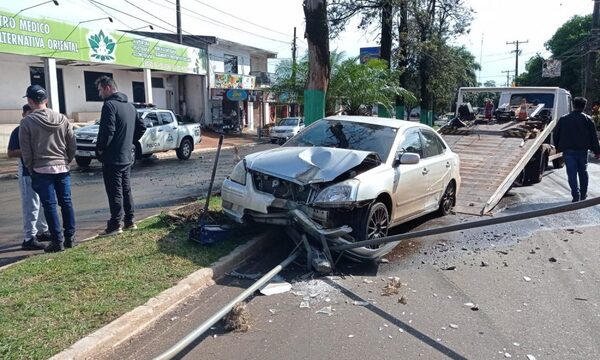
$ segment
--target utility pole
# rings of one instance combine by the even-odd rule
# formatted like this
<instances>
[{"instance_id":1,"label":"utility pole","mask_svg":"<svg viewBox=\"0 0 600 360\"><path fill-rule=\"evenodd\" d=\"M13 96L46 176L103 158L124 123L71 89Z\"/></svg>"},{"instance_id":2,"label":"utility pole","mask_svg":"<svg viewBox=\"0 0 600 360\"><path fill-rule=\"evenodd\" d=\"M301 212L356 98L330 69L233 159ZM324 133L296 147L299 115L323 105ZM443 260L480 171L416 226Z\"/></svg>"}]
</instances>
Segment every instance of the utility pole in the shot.
<instances>
[{"instance_id":1,"label":"utility pole","mask_svg":"<svg viewBox=\"0 0 600 360\"><path fill-rule=\"evenodd\" d=\"M295 89L296 83L296 72L297 62L296 57L297 47L296 38L297 40L296 31L296 27L294 27L292 47L292 71L291 75L292 79L293 89ZM292 99L291 110L291 116L294 117L298 116L297 113L297 94L294 94L294 98Z\"/></svg>"},{"instance_id":2,"label":"utility pole","mask_svg":"<svg viewBox=\"0 0 600 360\"><path fill-rule=\"evenodd\" d=\"M510 85L510 73L513 71L509 70L504 70L506 71L502 71L502 73L506 73L507 74L506 85L508 88Z\"/></svg>"},{"instance_id":3,"label":"utility pole","mask_svg":"<svg viewBox=\"0 0 600 360\"><path fill-rule=\"evenodd\" d=\"M182 33L181 18L181 13L180 0L176 0L176 19L177 35L178 43L181 44L183 43Z\"/></svg>"},{"instance_id":4,"label":"utility pole","mask_svg":"<svg viewBox=\"0 0 600 360\"><path fill-rule=\"evenodd\" d=\"M600 0L594 0L594 5L592 21L592 28L590 34L588 45L588 50L586 56L586 65L584 84L585 84L583 96L588 99L588 107L591 107L591 103L597 100L598 92L597 88L599 84L597 74L598 64L597 66L600 35Z\"/></svg>"},{"instance_id":5,"label":"utility pole","mask_svg":"<svg viewBox=\"0 0 600 360\"><path fill-rule=\"evenodd\" d=\"M523 44L528 43L528 40L524 41L520 41L519 40L511 42L506 42L507 45L516 45L516 49L510 52L515 52L516 56L515 63L515 71L514 78L515 86L518 86L517 80L518 76L518 61L520 52L519 48L519 44Z\"/></svg>"}]
</instances>

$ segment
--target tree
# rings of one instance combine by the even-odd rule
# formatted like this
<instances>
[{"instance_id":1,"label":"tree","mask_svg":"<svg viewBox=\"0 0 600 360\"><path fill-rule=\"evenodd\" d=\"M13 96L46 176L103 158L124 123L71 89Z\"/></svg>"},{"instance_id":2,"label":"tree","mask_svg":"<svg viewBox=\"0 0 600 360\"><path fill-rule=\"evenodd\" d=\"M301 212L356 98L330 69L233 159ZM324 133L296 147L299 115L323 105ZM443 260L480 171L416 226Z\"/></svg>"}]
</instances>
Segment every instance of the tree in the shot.
<instances>
[{"instance_id":1,"label":"tree","mask_svg":"<svg viewBox=\"0 0 600 360\"><path fill-rule=\"evenodd\" d=\"M303 4L306 21L306 37L308 44L308 58L309 62L308 77L304 93L305 103L305 122L309 124L323 117L325 112L325 94L327 91L330 73L329 50L329 31L327 17L327 4L326 0L305 0Z\"/></svg>"},{"instance_id":2,"label":"tree","mask_svg":"<svg viewBox=\"0 0 600 360\"><path fill-rule=\"evenodd\" d=\"M524 86L556 86L568 89L575 96L581 95L582 91L582 81L581 74L583 55L586 43L589 36L592 22L592 15L581 16L576 15L562 25L545 44L546 49L552 53L551 58L561 60L561 76L556 78L542 78L542 72L544 59L539 53L529 59L526 65L526 72L519 75L518 82Z\"/></svg>"},{"instance_id":3,"label":"tree","mask_svg":"<svg viewBox=\"0 0 600 360\"><path fill-rule=\"evenodd\" d=\"M399 76L397 72L389 69L386 61L377 59L371 60L365 64L359 64L357 58L350 58L343 61L332 69L331 86L327 96L328 100L328 110L334 110L333 106L339 102L349 115L369 115L372 104L377 104L391 113L394 105L395 97L400 96L408 102L415 102L416 100L412 94L399 86L397 80Z\"/></svg>"}]
</instances>

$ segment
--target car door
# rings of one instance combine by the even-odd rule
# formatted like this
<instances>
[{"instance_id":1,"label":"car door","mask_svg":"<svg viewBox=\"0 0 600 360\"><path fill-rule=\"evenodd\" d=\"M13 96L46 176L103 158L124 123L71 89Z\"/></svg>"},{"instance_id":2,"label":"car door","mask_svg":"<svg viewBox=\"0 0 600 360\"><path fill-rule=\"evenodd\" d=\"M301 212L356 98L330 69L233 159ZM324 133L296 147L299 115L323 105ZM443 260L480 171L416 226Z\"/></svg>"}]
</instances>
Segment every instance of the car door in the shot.
<instances>
[{"instance_id":1,"label":"car door","mask_svg":"<svg viewBox=\"0 0 600 360\"><path fill-rule=\"evenodd\" d=\"M178 147L177 140L178 142L178 126L173 114L167 111L159 111L158 115L161 122L161 126L162 132L161 136L162 140L161 142L162 150L169 150L174 149Z\"/></svg>"},{"instance_id":2,"label":"car door","mask_svg":"<svg viewBox=\"0 0 600 360\"><path fill-rule=\"evenodd\" d=\"M161 141L160 137L162 133L158 130L161 130L160 123L156 112L147 112L144 117L143 120L147 127L147 128L141 140L140 141L142 145L142 154L159 151L162 148L160 147ZM152 125L149 128L148 125Z\"/></svg>"},{"instance_id":3,"label":"car door","mask_svg":"<svg viewBox=\"0 0 600 360\"><path fill-rule=\"evenodd\" d=\"M422 212L424 207L424 200L426 187L423 181L423 165L419 163L417 164L400 164L395 167L394 182L394 192L395 202L394 221L401 221L408 218L413 217L417 214ZM422 156L422 148L420 132L418 128L410 128L403 134L403 138L397 150L397 155L406 152L415 153Z\"/></svg>"},{"instance_id":4,"label":"car door","mask_svg":"<svg viewBox=\"0 0 600 360\"><path fill-rule=\"evenodd\" d=\"M424 204L425 208L430 210L438 207L440 198L443 191L449 180L452 169L452 162L450 156L447 154L445 144L440 140L438 135L432 130L423 128L420 132L421 136L421 141L423 152L421 163L423 167L423 184L425 187L425 193Z\"/></svg>"}]
</instances>

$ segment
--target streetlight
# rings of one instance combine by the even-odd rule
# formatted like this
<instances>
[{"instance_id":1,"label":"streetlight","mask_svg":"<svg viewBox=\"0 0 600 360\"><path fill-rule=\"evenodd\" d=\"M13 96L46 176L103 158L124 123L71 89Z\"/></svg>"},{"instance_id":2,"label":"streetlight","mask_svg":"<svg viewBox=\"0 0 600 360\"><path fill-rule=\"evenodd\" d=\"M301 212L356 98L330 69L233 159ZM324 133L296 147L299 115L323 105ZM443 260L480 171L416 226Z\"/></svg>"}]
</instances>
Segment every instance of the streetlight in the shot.
<instances>
[{"instance_id":1,"label":"streetlight","mask_svg":"<svg viewBox=\"0 0 600 360\"><path fill-rule=\"evenodd\" d=\"M10 20L6 22L5 23L5 24L9 22L9 21L13 19L17 16L24 11L43 5L49 3L54 3L54 5L59 6L59 2L56 0L50 0L25 8L24 8L20 10L9 18ZM5 26L1 24L0 29L1 29Z\"/></svg>"},{"instance_id":2,"label":"streetlight","mask_svg":"<svg viewBox=\"0 0 600 360\"><path fill-rule=\"evenodd\" d=\"M117 39L116 44L119 44L121 39L125 36L125 32L132 33L135 31L143 29L147 27L151 30L154 30L154 27L151 25L145 25L140 27L124 31L123 32L121 36ZM127 42L126 40L125 42Z\"/></svg>"}]
</instances>

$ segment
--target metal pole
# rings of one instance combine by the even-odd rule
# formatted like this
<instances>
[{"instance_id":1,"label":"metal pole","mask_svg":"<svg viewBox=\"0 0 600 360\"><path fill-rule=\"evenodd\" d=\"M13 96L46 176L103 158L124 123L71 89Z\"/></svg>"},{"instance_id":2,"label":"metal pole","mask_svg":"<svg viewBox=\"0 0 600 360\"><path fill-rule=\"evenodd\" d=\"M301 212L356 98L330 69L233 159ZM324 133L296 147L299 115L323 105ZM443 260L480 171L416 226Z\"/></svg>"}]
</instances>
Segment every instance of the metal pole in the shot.
<instances>
[{"instance_id":1,"label":"metal pole","mask_svg":"<svg viewBox=\"0 0 600 360\"><path fill-rule=\"evenodd\" d=\"M519 44L523 44L528 43L528 40L524 41L520 41L519 40L511 42L506 42L507 45L516 45L516 50L510 52L515 52L516 55L515 60L515 64L514 85L518 87L518 68L519 48Z\"/></svg>"},{"instance_id":2,"label":"metal pole","mask_svg":"<svg viewBox=\"0 0 600 360\"><path fill-rule=\"evenodd\" d=\"M210 182L208 191L203 212L200 216L201 220L208 212L209 204L212 193L213 186L219 159L222 146L224 138L224 135L220 135L216 154Z\"/></svg>"},{"instance_id":3,"label":"metal pole","mask_svg":"<svg viewBox=\"0 0 600 360\"><path fill-rule=\"evenodd\" d=\"M168 350L155 358L155 360L171 359L179 353L199 337L213 325L219 321L223 317L238 303L244 300L251 295L258 289L265 284L272 278L297 258L299 254L299 251L294 251L291 255L261 278L251 286L222 308L192 332Z\"/></svg>"},{"instance_id":4,"label":"metal pole","mask_svg":"<svg viewBox=\"0 0 600 360\"><path fill-rule=\"evenodd\" d=\"M516 221L550 215L565 212L577 210L588 207L594 206L600 204L600 196L582 201L565 205L558 206L500 217L458 224L437 228L423 230L375 239L367 240L348 244L344 244L330 247L330 251L342 251L360 247L383 244L407 239L458 231Z\"/></svg>"},{"instance_id":5,"label":"metal pole","mask_svg":"<svg viewBox=\"0 0 600 360\"><path fill-rule=\"evenodd\" d=\"M177 35L178 43L181 44L183 43L182 33L181 18L181 13L180 0L176 0L176 19Z\"/></svg>"}]
</instances>

